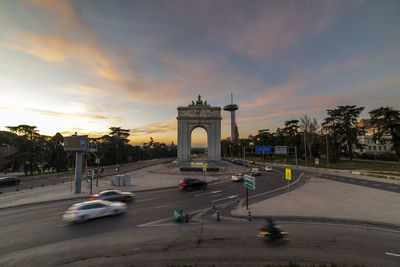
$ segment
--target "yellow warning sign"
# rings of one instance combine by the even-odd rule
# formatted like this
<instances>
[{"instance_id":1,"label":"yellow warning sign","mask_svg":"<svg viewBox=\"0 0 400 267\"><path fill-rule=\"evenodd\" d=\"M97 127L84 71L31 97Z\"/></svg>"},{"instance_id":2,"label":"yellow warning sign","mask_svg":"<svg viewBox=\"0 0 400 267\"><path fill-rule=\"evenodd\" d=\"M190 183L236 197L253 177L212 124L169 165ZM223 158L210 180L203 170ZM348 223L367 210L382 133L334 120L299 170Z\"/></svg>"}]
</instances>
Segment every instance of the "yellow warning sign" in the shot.
<instances>
[{"instance_id":1,"label":"yellow warning sign","mask_svg":"<svg viewBox=\"0 0 400 267\"><path fill-rule=\"evenodd\" d=\"M203 163L203 172L206 172L207 170L207 164L205 163Z\"/></svg>"},{"instance_id":2,"label":"yellow warning sign","mask_svg":"<svg viewBox=\"0 0 400 267\"><path fill-rule=\"evenodd\" d=\"M291 180L291 169L287 168L286 169L286 180Z\"/></svg>"}]
</instances>

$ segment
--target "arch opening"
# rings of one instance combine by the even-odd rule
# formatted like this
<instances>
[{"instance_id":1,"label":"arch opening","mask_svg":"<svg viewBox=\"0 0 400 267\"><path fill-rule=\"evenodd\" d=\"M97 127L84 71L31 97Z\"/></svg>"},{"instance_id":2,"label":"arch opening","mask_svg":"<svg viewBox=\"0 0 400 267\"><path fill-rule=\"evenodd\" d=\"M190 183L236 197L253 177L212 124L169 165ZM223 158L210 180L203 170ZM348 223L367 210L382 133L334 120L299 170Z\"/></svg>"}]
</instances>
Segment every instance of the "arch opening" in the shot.
<instances>
[{"instance_id":1,"label":"arch opening","mask_svg":"<svg viewBox=\"0 0 400 267\"><path fill-rule=\"evenodd\" d=\"M197 126L192 129L191 134L191 151L190 155L191 163L194 164L201 164L206 161L207 161L208 155L208 135L207 131L204 127L200 126Z\"/></svg>"}]
</instances>

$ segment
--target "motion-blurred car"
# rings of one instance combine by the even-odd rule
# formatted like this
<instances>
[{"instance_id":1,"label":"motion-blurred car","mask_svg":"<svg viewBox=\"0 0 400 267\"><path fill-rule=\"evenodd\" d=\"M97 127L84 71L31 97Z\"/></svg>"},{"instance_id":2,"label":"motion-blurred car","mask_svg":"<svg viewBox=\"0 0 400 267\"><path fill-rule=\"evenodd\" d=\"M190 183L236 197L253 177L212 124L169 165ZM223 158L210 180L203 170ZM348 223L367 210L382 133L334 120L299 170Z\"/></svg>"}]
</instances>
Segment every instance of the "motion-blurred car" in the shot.
<instances>
[{"instance_id":1,"label":"motion-blurred car","mask_svg":"<svg viewBox=\"0 0 400 267\"><path fill-rule=\"evenodd\" d=\"M251 172L251 175L254 176L260 176L261 174L261 170L258 168L253 168Z\"/></svg>"},{"instance_id":2,"label":"motion-blurred car","mask_svg":"<svg viewBox=\"0 0 400 267\"><path fill-rule=\"evenodd\" d=\"M180 185L182 190L186 190L199 189L205 189L207 186L207 182L199 180L200 179L190 178L186 178L181 181L180 181L179 185Z\"/></svg>"},{"instance_id":3,"label":"motion-blurred car","mask_svg":"<svg viewBox=\"0 0 400 267\"><path fill-rule=\"evenodd\" d=\"M250 164L255 164L255 161L251 160L247 162Z\"/></svg>"},{"instance_id":4,"label":"motion-blurred car","mask_svg":"<svg viewBox=\"0 0 400 267\"><path fill-rule=\"evenodd\" d=\"M11 186L20 184L20 179L15 177L2 177L4 178L0 178L0 186Z\"/></svg>"},{"instance_id":5,"label":"motion-blurred car","mask_svg":"<svg viewBox=\"0 0 400 267\"><path fill-rule=\"evenodd\" d=\"M88 201L80 203L74 204L64 213L62 217L64 221L71 222L83 222L92 219L112 215L116 215L121 214L126 212L126 204L119 202L113 202L101 200L95 200L91 201Z\"/></svg>"},{"instance_id":6,"label":"motion-blurred car","mask_svg":"<svg viewBox=\"0 0 400 267\"><path fill-rule=\"evenodd\" d=\"M134 194L130 192L122 192L118 190L104 190L106 191L101 191L100 193L92 195L90 199L92 200L96 200L98 199L102 200L115 201L132 201L134 198Z\"/></svg>"},{"instance_id":7,"label":"motion-blurred car","mask_svg":"<svg viewBox=\"0 0 400 267\"><path fill-rule=\"evenodd\" d=\"M269 165L265 167L265 171L272 171L272 166L269 166Z\"/></svg>"},{"instance_id":8,"label":"motion-blurred car","mask_svg":"<svg viewBox=\"0 0 400 267\"><path fill-rule=\"evenodd\" d=\"M236 174L231 177L232 181L235 182L240 182L244 181L244 174L240 173L241 174Z\"/></svg>"}]
</instances>

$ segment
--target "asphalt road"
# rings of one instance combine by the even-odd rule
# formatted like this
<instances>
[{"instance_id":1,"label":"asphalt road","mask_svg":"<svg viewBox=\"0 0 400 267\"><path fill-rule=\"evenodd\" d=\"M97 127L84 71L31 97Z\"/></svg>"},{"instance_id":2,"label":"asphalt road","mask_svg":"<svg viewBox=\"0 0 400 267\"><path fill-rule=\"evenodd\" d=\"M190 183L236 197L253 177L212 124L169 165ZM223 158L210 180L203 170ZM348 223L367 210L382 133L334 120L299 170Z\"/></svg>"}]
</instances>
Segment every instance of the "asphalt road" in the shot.
<instances>
[{"instance_id":1,"label":"asphalt road","mask_svg":"<svg viewBox=\"0 0 400 267\"><path fill-rule=\"evenodd\" d=\"M210 184L207 189L187 192L176 188L136 193L135 201L129 204L127 213L121 216L102 218L79 224L67 224L61 220L62 213L76 201L71 200L40 204L31 206L10 208L0 210L0 253L0 266L86 265L115 264L126 264L134 262L139 266L149 264L162 265L168 262L172 264L220 264L233 265L243 263L283 262L287 261L310 262L362 263L368 266L396 266L399 258L384 253L399 254L400 240L400 233L395 231L331 225L284 224L284 229L290 232L289 241L272 244L265 244L256 238L257 229L261 226L261 221L247 222L243 219L222 218L222 222L217 223L210 203L216 202L216 210L221 211L221 215L227 215L224 207L237 205L236 195L243 203L246 193L242 183L234 183L228 179ZM256 178L256 190L250 192L250 203L268 198L286 189L287 183L283 178L283 171L277 167L273 171ZM184 213L190 213L190 224L172 224L173 207L182 209ZM291 189L301 185L301 179L296 182L300 174L294 171Z\"/></svg>"},{"instance_id":2,"label":"asphalt road","mask_svg":"<svg viewBox=\"0 0 400 267\"><path fill-rule=\"evenodd\" d=\"M41 176L22 176L18 178L22 181L18 186L14 186L0 187L0 192L9 192L29 189L32 187L37 187L53 185L61 183L66 183L70 182L74 180L74 173L70 171L68 172L50 174L46 174ZM116 166L103 166L104 172L99 179L108 176L113 175L120 174L162 163L172 161L169 159L157 159L153 160L143 161L120 165L119 167L119 171L116 171ZM82 175L82 182L84 179L84 175ZM12 174L7 176L13 176Z\"/></svg>"}]
</instances>

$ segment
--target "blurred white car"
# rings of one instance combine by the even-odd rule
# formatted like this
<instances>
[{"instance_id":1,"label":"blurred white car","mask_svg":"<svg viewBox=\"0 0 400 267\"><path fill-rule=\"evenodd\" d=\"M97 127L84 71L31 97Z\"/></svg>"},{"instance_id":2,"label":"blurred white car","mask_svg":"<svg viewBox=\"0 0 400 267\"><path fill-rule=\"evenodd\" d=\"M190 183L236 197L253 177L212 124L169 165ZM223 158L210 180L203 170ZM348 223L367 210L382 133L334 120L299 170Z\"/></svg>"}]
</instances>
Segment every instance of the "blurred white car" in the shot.
<instances>
[{"instance_id":1,"label":"blurred white car","mask_svg":"<svg viewBox=\"0 0 400 267\"><path fill-rule=\"evenodd\" d=\"M116 215L121 214L126 212L126 204L119 202L112 202L101 200L94 200L92 201L88 201L80 203L74 204L66 211L62 217L64 221L71 222L83 222L95 218L107 216L112 215Z\"/></svg>"},{"instance_id":2,"label":"blurred white car","mask_svg":"<svg viewBox=\"0 0 400 267\"><path fill-rule=\"evenodd\" d=\"M265 169L265 171L272 171L272 166L266 166Z\"/></svg>"}]
</instances>

